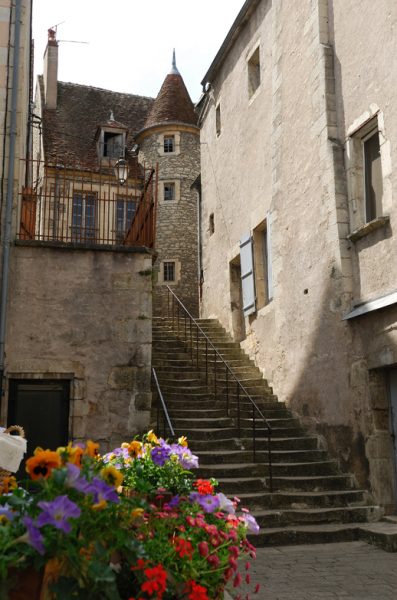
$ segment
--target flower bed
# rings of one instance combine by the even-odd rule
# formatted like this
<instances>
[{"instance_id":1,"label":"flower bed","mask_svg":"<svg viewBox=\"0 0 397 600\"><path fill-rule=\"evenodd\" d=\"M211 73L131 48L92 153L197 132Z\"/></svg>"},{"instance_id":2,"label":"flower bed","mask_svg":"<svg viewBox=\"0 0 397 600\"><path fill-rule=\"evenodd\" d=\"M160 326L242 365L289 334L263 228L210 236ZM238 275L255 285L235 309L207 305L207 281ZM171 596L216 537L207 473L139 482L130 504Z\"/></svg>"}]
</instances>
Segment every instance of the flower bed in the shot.
<instances>
[{"instance_id":1,"label":"flower bed","mask_svg":"<svg viewBox=\"0 0 397 600\"><path fill-rule=\"evenodd\" d=\"M0 499L0 598L35 600L31 592L23 593L21 573L36 574L41 586L42 597L50 599L141 600L216 600L222 597L226 583L238 589L242 580L249 584L250 558L255 558L255 550L247 539L247 532L256 532L258 527L252 516L244 508L237 514L238 499L230 500L216 490L216 481L195 479L191 469L198 467L198 459L189 450L185 437L172 445L150 432L140 439L136 439L103 456L98 455L98 445L90 441L83 447L73 445L53 451L38 449L26 463L26 469L30 477L20 488L12 477L3 482ZM245 565L240 568L241 558Z\"/></svg>"}]
</instances>

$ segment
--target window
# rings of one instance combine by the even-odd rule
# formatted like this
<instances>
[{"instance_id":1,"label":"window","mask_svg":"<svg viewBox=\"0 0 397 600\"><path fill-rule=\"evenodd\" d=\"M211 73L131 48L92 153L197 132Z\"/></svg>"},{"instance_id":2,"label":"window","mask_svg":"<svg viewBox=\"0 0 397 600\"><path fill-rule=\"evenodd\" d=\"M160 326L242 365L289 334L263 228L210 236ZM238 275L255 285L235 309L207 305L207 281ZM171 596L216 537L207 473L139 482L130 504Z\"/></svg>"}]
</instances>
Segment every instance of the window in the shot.
<instances>
[{"instance_id":1,"label":"window","mask_svg":"<svg viewBox=\"0 0 397 600\"><path fill-rule=\"evenodd\" d=\"M213 234L215 230L214 217L214 213L211 213L209 217L209 230L211 236Z\"/></svg>"},{"instance_id":2,"label":"window","mask_svg":"<svg viewBox=\"0 0 397 600\"><path fill-rule=\"evenodd\" d=\"M379 133L377 129L368 134L363 140L363 154L364 176L365 213L366 218L366 222L371 221L382 215L382 204L383 188L381 162L379 139Z\"/></svg>"},{"instance_id":3,"label":"window","mask_svg":"<svg viewBox=\"0 0 397 600\"><path fill-rule=\"evenodd\" d=\"M174 135L170 135L168 136L164 136L163 145L164 153L173 153L175 150L175 137Z\"/></svg>"},{"instance_id":4,"label":"window","mask_svg":"<svg viewBox=\"0 0 397 600\"><path fill-rule=\"evenodd\" d=\"M164 262L163 265L163 280L166 282L174 282L175 280L175 262Z\"/></svg>"},{"instance_id":5,"label":"window","mask_svg":"<svg viewBox=\"0 0 397 600\"><path fill-rule=\"evenodd\" d=\"M218 137L221 133L221 115L220 104L218 104L218 106L216 108L216 133Z\"/></svg>"},{"instance_id":6,"label":"window","mask_svg":"<svg viewBox=\"0 0 397 600\"><path fill-rule=\"evenodd\" d=\"M355 241L377 229L387 226L390 220L389 215L392 207L391 184L391 173L390 140L386 139L383 113L372 106L371 110L358 117L347 132L346 150L345 154L348 191L350 230L349 239Z\"/></svg>"},{"instance_id":7,"label":"window","mask_svg":"<svg viewBox=\"0 0 397 600\"><path fill-rule=\"evenodd\" d=\"M249 98L253 95L259 86L260 84L260 56L259 45L248 60L248 86Z\"/></svg>"},{"instance_id":8,"label":"window","mask_svg":"<svg viewBox=\"0 0 397 600\"><path fill-rule=\"evenodd\" d=\"M112 158L119 158L124 155L124 146L125 146L123 133L117 133L104 131L103 142L103 157Z\"/></svg>"},{"instance_id":9,"label":"window","mask_svg":"<svg viewBox=\"0 0 397 600\"><path fill-rule=\"evenodd\" d=\"M176 199L175 194L175 183L173 182L167 182L163 184L163 197L164 201L172 201Z\"/></svg>"},{"instance_id":10,"label":"window","mask_svg":"<svg viewBox=\"0 0 397 600\"><path fill-rule=\"evenodd\" d=\"M88 241L95 241L96 235L96 193L76 192L73 195L71 236L73 241L83 242Z\"/></svg>"},{"instance_id":11,"label":"window","mask_svg":"<svg viewBox=\"0 0 397 600\"><path fill-rule=\"evenodd\" d=\"M268 215L268 218L255 228L253 232L254 271L255 277L256 301L256 306L258 310L267 304L272 299L271 262L271 236L270 219Z\"/></svg>"},{"instance_id":12,"label":"window","mask_svg":"<svg viewBox=\"0 0 397 600\"><path fill-rule=\"evenodd\" d=\"M118 198L116 201L116 242L121 243L123 242L129 230L134 218L136 207L135 201L125 198Z\"/></svg>"}]
</instances>

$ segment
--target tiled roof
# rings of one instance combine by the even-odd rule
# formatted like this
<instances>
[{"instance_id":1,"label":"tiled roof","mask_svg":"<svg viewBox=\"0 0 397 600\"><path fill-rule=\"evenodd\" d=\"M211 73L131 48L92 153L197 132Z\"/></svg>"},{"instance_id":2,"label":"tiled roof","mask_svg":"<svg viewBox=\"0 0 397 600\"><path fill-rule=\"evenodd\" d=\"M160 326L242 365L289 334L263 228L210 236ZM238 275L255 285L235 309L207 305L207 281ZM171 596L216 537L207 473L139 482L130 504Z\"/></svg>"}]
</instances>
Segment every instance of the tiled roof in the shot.
<instances>
[{"instance_id":1,"label":"tiled roof","mask_svg":"<svg viewBox=\"0 0 397 600\"><path fill-rule=\"evenodd\" d=\"M197 116L194 110L194 107L181 75L172 71L166 77L158 95L152 106L144 125L145 129L155 125L173 122L195 125L197 125Z\"/></svg>"},{"instance_id":2,"label":"tiled roof","mask_svg":"<svg viewBox=\"0 0 397 600\"><path fill-rule=\"evenodd\" d=\"M57 108L53 110L43 109L43 134L45 158L49 162L59 161L68 166L85 167L97 171L98 163L96 137L98 127L104 126L115 127L126 127L128 131L127 136L127 147L131 147L134 142L134 135L143 127L149 111L154 101L152 98L116 92L99 88L71 83L58 82L58 90ZM41 96L44 99L43 88L43 78L39 77ZM133 159L134 163L137 169L137 160ZM112 110L114 122L110 117Z\"/></svg>"}]
</instances>

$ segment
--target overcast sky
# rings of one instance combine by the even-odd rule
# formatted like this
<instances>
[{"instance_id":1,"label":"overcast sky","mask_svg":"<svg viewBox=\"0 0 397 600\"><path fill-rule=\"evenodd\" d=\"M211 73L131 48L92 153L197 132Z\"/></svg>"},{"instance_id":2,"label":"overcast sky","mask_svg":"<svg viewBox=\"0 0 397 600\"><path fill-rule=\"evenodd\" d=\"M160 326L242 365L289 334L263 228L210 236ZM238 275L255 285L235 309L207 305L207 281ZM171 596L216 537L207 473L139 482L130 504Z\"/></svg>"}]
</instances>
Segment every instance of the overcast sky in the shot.
<instances>
[{"instance_id":1,"label":"overcast sky","mask_svg":"<svg viewBox=\"0 0 397 600\"><path fill-rule=\"evenodd\" d=\"M47 29L58 24L57 33L59 43L59 80L96 86L117 91L155 97L171 67L172 49L176 48L177 65L194 102L198 101L201 91L200 83L245 0L156 0L53 0L33 0L33 35L35 43L35 73L42 73L42 59L47 39ZM73 43L61 40L74 40L88 43Z\"/></svg>"}]
</instances>

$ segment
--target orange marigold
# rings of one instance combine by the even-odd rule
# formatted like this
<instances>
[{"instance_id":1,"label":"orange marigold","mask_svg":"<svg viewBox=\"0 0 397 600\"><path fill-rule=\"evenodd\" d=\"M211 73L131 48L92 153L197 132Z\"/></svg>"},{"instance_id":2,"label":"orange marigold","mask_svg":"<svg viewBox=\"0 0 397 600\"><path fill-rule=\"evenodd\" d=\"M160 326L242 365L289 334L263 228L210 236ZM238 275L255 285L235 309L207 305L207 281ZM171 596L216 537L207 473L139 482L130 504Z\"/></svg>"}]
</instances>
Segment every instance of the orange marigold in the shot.
<instances>
[{"instance_id":1,"label":"orange marigold","mask_svg":"<svg viewBox=\"0 0 397 600\"><path fill-rule=\"evenodd\" d=\"M47 479L50 475L53 469L61 466L61 457L56 451L44 450L41 448L36 448L33 456L26 461L26 470L30 477L34 480L42 478Z\"/></svg>"}]
</instances>

